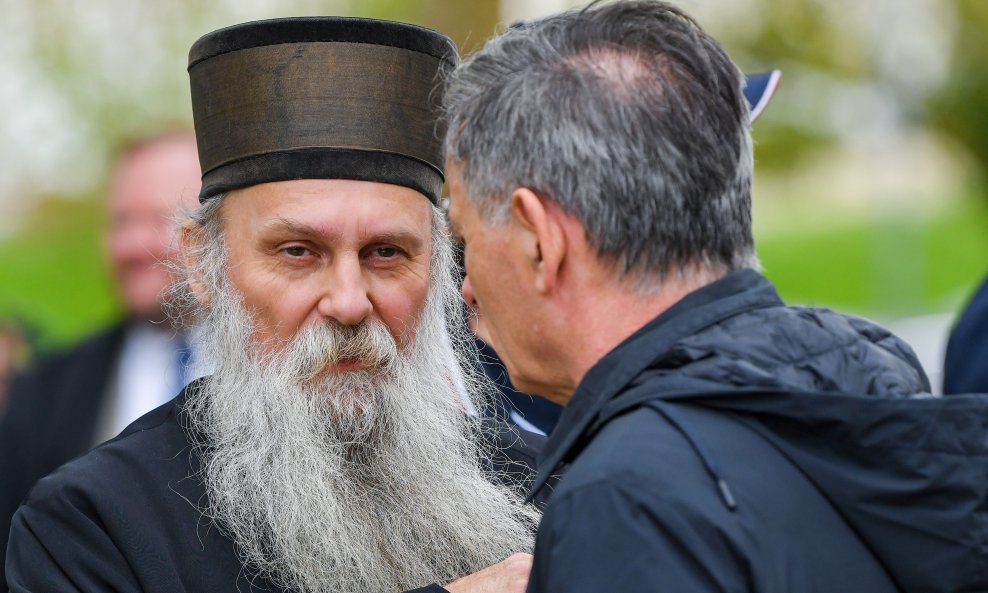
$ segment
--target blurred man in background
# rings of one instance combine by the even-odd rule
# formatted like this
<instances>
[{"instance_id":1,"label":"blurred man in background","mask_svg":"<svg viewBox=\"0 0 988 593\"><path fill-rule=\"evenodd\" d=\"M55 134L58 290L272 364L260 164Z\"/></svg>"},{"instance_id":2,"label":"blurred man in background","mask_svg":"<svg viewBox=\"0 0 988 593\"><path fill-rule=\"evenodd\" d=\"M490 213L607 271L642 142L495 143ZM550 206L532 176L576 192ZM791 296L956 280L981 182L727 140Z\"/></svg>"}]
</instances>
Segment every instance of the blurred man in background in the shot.
<instances>
[{"instance_id":1,"label":"blurred man in background","mask_svg":"<svg viewBox=\"0 0 988 593\"><path fill-rule=\"evenodd\" d=\"M113 171L108 194L108 220L104 250L126 312L124 319L112 327L86 339L74 347L41 360L12 382L7 413L0 423L0 554L5 550L10 518L33 484L60 465L112 437L141 415L171 399L186 383L191 354L184 335L169 323L163 309L163 292L172 280L166 264L175 258L176 240L173 230L177 208L195 204L201 185L195 138L192 130L178 129L139 139L124 148Z\"/></svg>"}]
</instances>

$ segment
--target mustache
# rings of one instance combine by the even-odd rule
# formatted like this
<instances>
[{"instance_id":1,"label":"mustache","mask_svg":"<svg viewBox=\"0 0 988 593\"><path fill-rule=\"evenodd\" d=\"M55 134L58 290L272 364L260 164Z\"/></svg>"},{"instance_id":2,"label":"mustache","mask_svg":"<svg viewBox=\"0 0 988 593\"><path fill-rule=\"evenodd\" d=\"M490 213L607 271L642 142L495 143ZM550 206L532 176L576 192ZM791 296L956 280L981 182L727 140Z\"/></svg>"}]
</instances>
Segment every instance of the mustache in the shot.
<instances>
[{"instance_id":1,"label":"mustache","mask_svg":"<svg viewBox=\"0 0 988 593\"><path fill-rule=\"evenodd\" d=\"M392 371L399 360L399 350L396 342L383 322L376 320L369 320L353 326L345 326L328 319L326 322L303 328L290 343L284 353L282 363L292 365L300 378L312 378L329 368L344 361L358 360L366 370L384 373Z\"/></svg>"}]
</instances>

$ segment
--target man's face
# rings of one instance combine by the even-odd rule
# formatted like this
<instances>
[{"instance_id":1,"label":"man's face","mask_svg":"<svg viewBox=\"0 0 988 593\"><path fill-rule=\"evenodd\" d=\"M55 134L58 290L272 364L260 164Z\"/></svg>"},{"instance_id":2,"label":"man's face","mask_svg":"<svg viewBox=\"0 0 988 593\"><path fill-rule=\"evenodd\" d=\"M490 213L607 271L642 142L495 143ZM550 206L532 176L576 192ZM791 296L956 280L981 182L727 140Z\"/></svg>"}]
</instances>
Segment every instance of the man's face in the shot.
<instances>
[{"instance_id":1,"label":"man's face","mask_svg":"<svg viewBox=\"0 0 988 593\"><path fill-rule=\"evenodd\" d=\"M372 182L345 180L296 180L262 184L231 192L221 205L230 286L242 296L244 308L254 317L254 341L267 350L278 350L304 327L329 321L344 326L355 326L366 321L382 321L400 348L411 341L428 292L431 250L431 204L424 196L406 187ZM363 367L362 361L348 359L335 363L336 371L357 370Z\"/></svg>"},{"instance_id":2,"label":"man's face","mask_svg":"<svg viewBox=\"0 0 988 593\"><path fill-rule=\"evenodd\" d=\"M540 333L538 315L531 315L534 301L530 283L525 281L525 270L531 266L513 241L512 225L508 223L494 227L488 225L483 219L480 211L467 196L460 175L460 168L452 163L447 163L450 192L449 218L453 232L463 241L465 252L464 260L467 274L462 287L463 299L482 316L486 336L504 363L515 386L524 391L533 391L537 388L532 382L531 356L537 351L537 345L529 342Z\"/></svg>"},{"instance_id":3,"label":"man's face","mask_svg":"<svg viewBox=\"0 0 988 593\"><path fill-rule=\"evenodd\" d=\"M452 271L443 265L453 259L446 236L432 236L433 210L426 197L402 187L359 181L293 181L260 185L226 195L203 233L187 232L189 286L201 300L200 346L215 367L200 389L190 391L187 406L189 422L210 444L201 479L207 488L208 514L226 527L248 565L258 567L293 591L402 591L430 582L447 582L499 560L512 551L530 546L535 513L518 505L508 491L491 483L481 464L474 423L460 408L460 380L474 376L446 329L460 324L446 316L458 303ZM216 242L197 246L192 242L207 236Z\"/></svg>"},{"instance_id":4,"label":"man's face","mask_svg":"<svg viewBox=\"0 0 988 593\"><path fill-rule=\"evenodd\" d=\"M194 206L200 189L200 172L194 136L190 135L162 139L124 157L119 165L111 185L109 204L109 224L105 240L106 253L118 284L121 297L128 312L141 318L156 321L164 320L161 302L162 293L172 280L163 262L171 261L176 255L173 216L180 205Z\"/></svg>"}]
</instances>

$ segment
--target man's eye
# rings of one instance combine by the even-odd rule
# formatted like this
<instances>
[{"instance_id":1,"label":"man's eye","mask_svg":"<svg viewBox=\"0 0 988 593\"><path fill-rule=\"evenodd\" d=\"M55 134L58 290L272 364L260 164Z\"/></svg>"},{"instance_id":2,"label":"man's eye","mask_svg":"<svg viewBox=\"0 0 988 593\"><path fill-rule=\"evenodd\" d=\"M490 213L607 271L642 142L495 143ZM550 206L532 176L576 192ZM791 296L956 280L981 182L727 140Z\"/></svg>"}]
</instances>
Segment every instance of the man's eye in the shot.
<instances>
[{"instance_id":1,"label":"man's eye","mask_svg":"<svg viewBox=\"0 0 988 593\"><path fill-rule=\"evenodd\" d=\"M290 246L284 249L286 254L292 257L303 257L309 253L309 250L304 247L300 246Z\"/></svg>"},{"instance_id":2,"label":"man's eye","mask_svg":"<svg viewBox=\"0 0 988 593\"><path fill-rule=\"evenodd\" d=\"M374 254L378 257L389 259L397 256L399 252L397 248L389 246L384 246L375 248Z\"/></svg>"}]
</instances>

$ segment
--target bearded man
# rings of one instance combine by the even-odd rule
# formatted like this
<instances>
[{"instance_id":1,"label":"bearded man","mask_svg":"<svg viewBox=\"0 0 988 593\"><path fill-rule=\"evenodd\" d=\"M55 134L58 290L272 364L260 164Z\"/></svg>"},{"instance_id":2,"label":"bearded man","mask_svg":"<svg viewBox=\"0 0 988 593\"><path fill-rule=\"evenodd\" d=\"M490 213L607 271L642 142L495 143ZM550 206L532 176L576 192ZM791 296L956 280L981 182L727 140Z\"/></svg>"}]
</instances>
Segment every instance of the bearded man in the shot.
<instances>
[{"instance_id":1,"label":"bearded man","mask_svg":"<svg viewBox=\"0 0 988 593\"><path fill-rule=\"evenodd\" d=\"M175 310L195 312L203 355L215 365L213 374L188 386L177 399L139 419L116 438L43 479L15 516L7 567L12 591L400 591L416 587L449 592L524 589L530 559L514 553L529 550L538 511L522 503L518 490L528 479L534 451L507 429L487 428L463 412L465 390L482 397L485 385L465 358L471 339L452 332L464 327L450 244L437 205L442 182L441 133L436 134L438 75L456 62L455 48L445 36L415 26L362 19L304 18L247 23L208 34L192 47L189 67L203 181L200 207L183 226L184 279L174 291Z\"/></svg>"}]
</instances>

